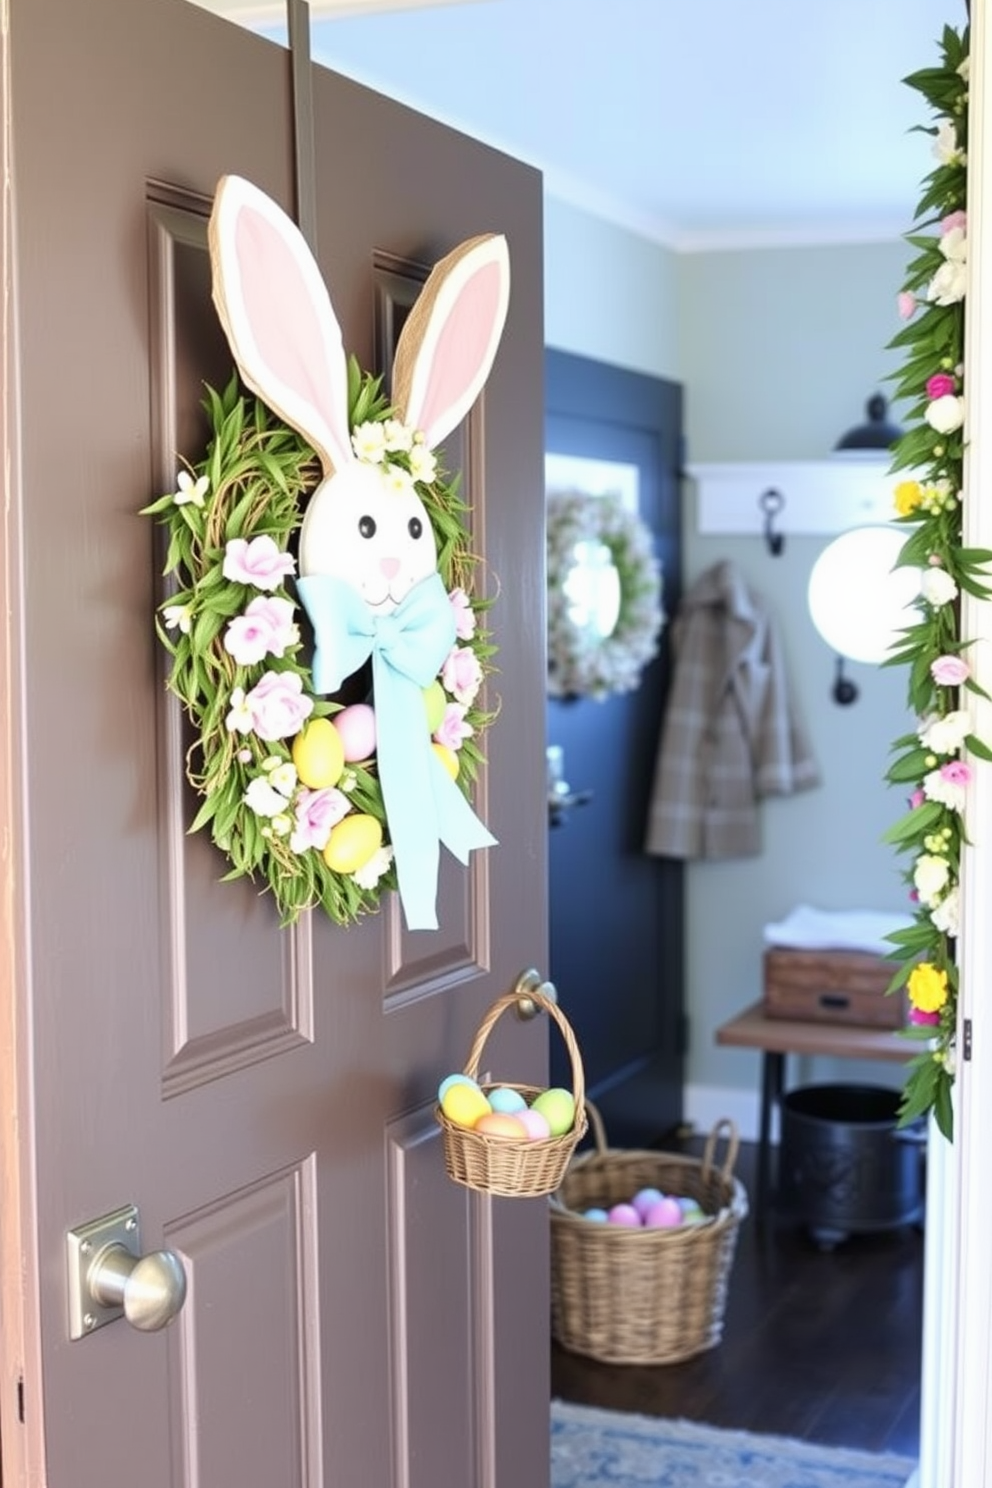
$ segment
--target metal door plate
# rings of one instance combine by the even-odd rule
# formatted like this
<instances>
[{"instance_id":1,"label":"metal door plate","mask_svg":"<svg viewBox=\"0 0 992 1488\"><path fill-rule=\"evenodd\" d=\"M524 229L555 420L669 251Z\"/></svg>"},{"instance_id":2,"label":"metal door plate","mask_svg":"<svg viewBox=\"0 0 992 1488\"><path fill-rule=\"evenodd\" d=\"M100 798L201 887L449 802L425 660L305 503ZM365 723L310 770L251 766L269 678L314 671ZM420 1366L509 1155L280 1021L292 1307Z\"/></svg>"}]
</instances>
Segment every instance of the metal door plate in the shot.
<instances>
[{"instance_id":1,"label":"metal door plate","mask_svg":"<svg viewBox=\"0 0 992 1488\"><path fill-rule=\"evenodd\" d=\"M136 1255L140 1255L139 1210L132 1204L115 1212L67 1231L66 1246L68 1275L69 1335L71 1340L81 1339L125 1314L122 1306L103 1306L92 1299L87 1282L88 1273L94 1259L105 1246L117 1243Z\"/></svg>"}]
</instances>

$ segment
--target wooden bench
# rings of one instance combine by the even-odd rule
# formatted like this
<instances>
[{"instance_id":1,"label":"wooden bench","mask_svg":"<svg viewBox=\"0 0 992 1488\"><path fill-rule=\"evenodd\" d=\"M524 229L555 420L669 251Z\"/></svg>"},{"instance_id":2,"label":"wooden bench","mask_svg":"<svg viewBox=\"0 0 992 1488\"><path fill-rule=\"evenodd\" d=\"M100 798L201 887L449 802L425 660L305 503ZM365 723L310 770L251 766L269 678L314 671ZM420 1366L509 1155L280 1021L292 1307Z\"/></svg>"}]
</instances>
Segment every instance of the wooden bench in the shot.
<instances>
[{"instance_id":1,"label":"wooden bench","mask_svg":"<svg viewBox=\"0 0 992 1488\"><path fill-rule=\"evenodd\" d=\"M783 1096L786 1054L907 1062L921 1047L894 1031L829 1022L804 1021L767 1016L760 1000L716 1029L715 1042L722 1046L758 1049L762 1054L760 1117L757 1174L757 1198L759 1211L763 1209L768 1190L771 1113Z\"/></svg>"}]
</instances>

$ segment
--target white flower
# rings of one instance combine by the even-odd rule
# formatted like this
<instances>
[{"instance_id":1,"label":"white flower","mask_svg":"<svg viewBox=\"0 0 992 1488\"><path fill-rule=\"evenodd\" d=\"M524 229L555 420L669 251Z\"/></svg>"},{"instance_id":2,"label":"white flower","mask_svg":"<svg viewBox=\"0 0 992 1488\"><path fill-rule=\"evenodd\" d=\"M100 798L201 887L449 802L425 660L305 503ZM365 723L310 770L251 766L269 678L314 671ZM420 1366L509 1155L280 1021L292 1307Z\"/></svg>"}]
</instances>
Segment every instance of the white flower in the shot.
<instances>
[{"instance_id":1,"label":"white flower","mask_svg":"<svg viewBox=\"0 0 992 1488\"><path fill-rule=\"evenodd\" d=\"M391 846L384 846L379 848L363 866L354 872L352 876L357 884L362 888L368 890L374 889L383 875L389 870L393 857L393 850Z\"/></svg>"},{"instance_id":2,"label":"white flower","mask_svg":"<svg viewBox=\"0 0 992 1488\"><path fill-rule=\"evenodd\" d=\"M271 826L275 835L280 836L288 836L293 826L292 820L286 813L274 815L271 819Z\"/></svg>"},{"instance_id":3,"label":"white flower","mask_svg":"<svg viewBox=\"0 0 992 1488\"><path fill-rule=\"evenodd\" d=\"M358 460L373 464L381 463L384 457L385 449L384 426L380 421L368 421L356 427L352 435L352 445Z\"/></svg>"},{"instance_id":4,"label":"white flower","mask_svg":"<svg viewBox=\"0 0 992 1488\"><path fill-rule=\"evenodd\" d=\"M958 147L956 126L949 120L942 120L938 127L932 149L932 153L942 165L966 164L966 154Z\"/></svg>"},{"instance_id":5,"label":"white flower","mask_svg":"<svg viewBox=\"0 0 992 1488\"><path fill-rule=\"evenodd\" d=\"M934 906L940 898L949 881L950 869L947 858L932 854L923 854L917 859L913 872L913 881L921 903L927 907Z\"/></svg>"},{"instance_id":6,"label":"white flower","mask_svg":"<svg viewBox=\"0 0 992 1488\"><path fill-rule=\"evenodd\" d=\"M958 74L966 84L970 79L970 57L965 57L956 69Z\"/></svg>"},{"instance_id":7,"label":"white flower","mask_svg":"<svg viewBox=\"0 0 992 1488\"><path fill-rule=\"evenodd\" d=\"M189 634L191 630L192 616L192 607L187 605L171 604L165 606L163 612L163 621L167 629L178 628L183 634Z\"/></svg>"},{"instance_id":8,"label":"white flower","mask_svg":"<svg viewBox=\"0 0 992 1488\"><path fill-rule=\"evenodd\" d=\"M414 442L414 431L398 420L390 418L384 421L382 426L387 450L405 452L410 451Z\"/></svg>"},{"instance_id":9,"label":"white flower","mask_svg":"<svg viewBox=\"0 0 992 1488\"><path fill-rule=\"evenodd\" d=\"M268 760L263 763L263 767L266 771L268 779L273 788L288 800L296 789L298 777L295 765L291 762L275 758L274 763L270 766Z\"/></svg>"},{"instance_id":10,"label":"white flower","mask_svg":"<svg viewBox=\"0 0 992 1488\"><path fill-rule=\"evenodd\" d=\"M285 814L286 800L284 796L270 785L269 780L262 776L258 776L251 781L242 799L257 815L269 818L277 818Z\"/></svg>"},{"instance_id":11,"label":"white flower","mask_svg":"<svg viewBox=\"0 0 992 1488\"><path fill-rule=\"evenodd\" d=\"M923 598L932 606L939 607L954 600L958 593L958 585L945 569L937 567L928 567L923 574L920 588Z\"/></svg>"},{"instance_id":12,"label":"white flower","mask_svg":"<svg viewBox=\"0 0 992 1488\"><path fill-rule=\"evenodd\" d=\"M971 730L971 722L969 714L963 710L952 710L945 715L927 720L919 732L920 741L927 750L937 755L950 755L958 752Z\"/></svg>"},{"instance_id":13,"label":"white flower","mask_svg":"<svg viewBox=\"0 0 992 1488\"><path fill-rule=\"evenodd\" d=\"M960 923L960 891L956 886L951 888L937 906L932 910L930 918L935 927L943 933L953 938L958 938Z\"/></svg>"},{"instance_id":14,"label":"white flower","mask_svg":"<svg viewBox=\"0 0 992 1488\"><path fill-rule=\"evenodd\" d=\"M956 226L943 233L939 241L940 250L945 259L957 263L965 263L967 258L967 233L964 227Z\"/></svg>"},{"instance_id":15,"label":"white flower","mask_svg":"<svg viewBox=\"0 0 992 1488\"><path fill-rule=\"evenodd\" d=\"M947 435L962 427L965 420L965 397L953 394L946 394L930 401L927 405L925 412L926 421L937 433Z\"/></svg>"},{"instance_id":16,"label":"white flower","mask_svg":"<svg viewBox=\"0 0 992 1488\"><path fill-rule=\"evenodd\" d=\"M351 793L355 788L357 784L357 776L354 770L346 769L343 773L337 784L337 788L346 795Z\"/></svg>"},{"instance_id":17,"label":"white flower","mask_svg":"<svg viewBox=\"0 0 992 1488\"><path fill-rule=\"evenodd\" d=\"M414 491L414 478L410 473L399 466L391 463L386 465L382 473L382 481L387 492L393 495L403 496Z\"/></svg>"},{"instance_id":18,"label":"white flower","mask_svg":"<svg viewBox=\"0 0 992 1488\"><path fill-rule=\"evenodd\" d=\"M204 505L206 495L209 489L209 479L205 474L194 480L188 471L181 471L177 478L177 489L172 498L176 506L191 504L202 509Z\"/></svg>"},{"instance_id":19,"label":"white flower","mask_svg":"<svg viewBox=\"0 0 992 1488\"><path fill-rule=\"evenodd\" d=\"M432 451L423 443L416 443L410 451L410 460L411 472L415 481L430 485L434 481L437 470L437 461Z\"/></svg>"},{"instance_id":20,"label":"white flower","mask_svg":"<svg viewBox=\"0 0 992 1488\"><path fill-rule=\"evenodd\" d=\"M245 764L251 763L252 758L252 751L246 747L238 751L237 756L238 761Z\"/></svg>"},{"instance_id":21,"label":"white flower","mask_svg":"<svg viewBox=\"0 0 992 1488\"><path fill-rule=\"evenodd\" d=\"M227 730L231 732L236 731L242 734L251 733L254 727L254 720L251 708L247 705L245 690L239 686L232 690L230 699L231 707L225 721Z\"/></svg>"},{"instance_id":22,"label":"white flower","mask_svg":"<svg viewBox=\"0 0 992 1488\"><path fill-rule=\"evenodd\" d=\"M948 259L938 269L931 280L926 292L927 300L941 306L947 306L960 302L965 296L967 289L967 267L965 261Z\"/></svg>"},{"instance_id":23,"label":"white flower","mask_svg":"<svg viewBox=\"0 0 992 1488\"><path fill-rule=\"evenodd\" d=\"M960 813L964 811L967 793L964 785L948 778L937 769L930 772L923 778L922 789L927 799L934 801Z\"/></svg>"}]
</instances>

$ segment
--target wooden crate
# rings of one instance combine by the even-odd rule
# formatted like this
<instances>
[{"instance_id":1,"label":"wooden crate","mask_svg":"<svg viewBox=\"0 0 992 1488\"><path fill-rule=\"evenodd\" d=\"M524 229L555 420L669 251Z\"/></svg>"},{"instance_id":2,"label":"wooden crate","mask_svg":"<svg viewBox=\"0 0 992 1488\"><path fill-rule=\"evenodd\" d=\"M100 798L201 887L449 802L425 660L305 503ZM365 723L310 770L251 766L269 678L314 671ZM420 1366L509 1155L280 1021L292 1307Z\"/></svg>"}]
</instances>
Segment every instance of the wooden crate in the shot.
<instances>
[{"instance_id":1,"label":"wooden crate","mask_svg":"<svg viewBox=\"0 0 992 1488\"><path fill-rule=\"evenodd\" d=\"M902 1027L906 1020L907 1006L904 991L884 996L896 964L872 953L843 950L804 950L770 947L764 953L764 1008L768 1017L894 1029Z\"/></svg>"}]
</instances>

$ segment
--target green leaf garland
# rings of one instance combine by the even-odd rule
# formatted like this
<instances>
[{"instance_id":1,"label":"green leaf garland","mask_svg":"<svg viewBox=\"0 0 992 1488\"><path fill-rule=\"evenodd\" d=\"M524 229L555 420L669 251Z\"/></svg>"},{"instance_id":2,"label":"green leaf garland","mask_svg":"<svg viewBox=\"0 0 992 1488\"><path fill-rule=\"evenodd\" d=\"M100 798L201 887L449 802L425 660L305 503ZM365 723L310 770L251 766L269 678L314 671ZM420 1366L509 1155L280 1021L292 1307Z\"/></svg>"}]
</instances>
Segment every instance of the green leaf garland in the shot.
<instances>
[{"instance_id":1,"label":"green leaf garland","mask_svg":"<svg viewBox=\"0 0 992 1488\"><path fill-rule=\"evenodd\" d=\"M970 675L969 641L960 636L960 594L988 595L990 552L962 546L966 401L964 383L965 302L967 283L967 159L969 32L946 27L942 36L940 65L920 70L904 80L926 101L935 121L919 128L933 136L936 165L924 181L914 228L905 238L914 251L898 301L905 324L889 345L905 355L901 370L894 375L896 397L907 404L907 431L894 448L892 470L907 475L895 488L896 519L908 530L898 563L922 569L918 622L905 627L887 662L909 667L908 701L919 722L916 732L896 740L887 781L910 790L908 811L886 832L886 840L911 860L904 874L915 906L913 926L890 936L897 967L888 990L907 989L911 1016L905 1035L926 1045L909 1063L900 1109L901 1125L932 1112L939 1130L951 1140L958 983L954 948L959 931L959 878L962 848L967 843L963 822L972 767L967 756L992 759L992 751L970 730L966 693L984 693Z\"/></svg>"}]
</instances>

